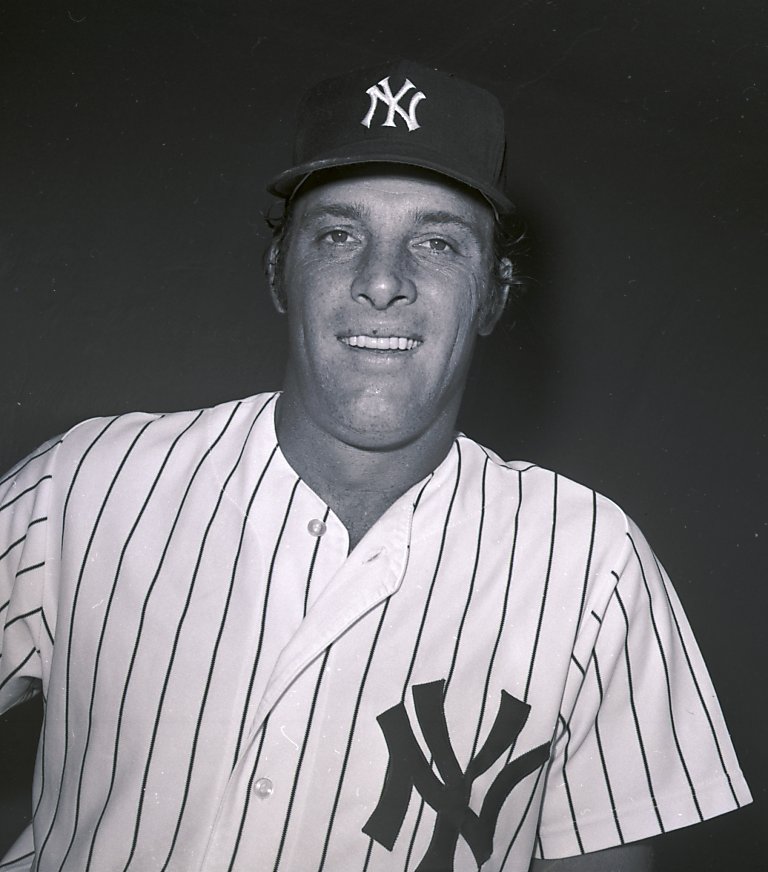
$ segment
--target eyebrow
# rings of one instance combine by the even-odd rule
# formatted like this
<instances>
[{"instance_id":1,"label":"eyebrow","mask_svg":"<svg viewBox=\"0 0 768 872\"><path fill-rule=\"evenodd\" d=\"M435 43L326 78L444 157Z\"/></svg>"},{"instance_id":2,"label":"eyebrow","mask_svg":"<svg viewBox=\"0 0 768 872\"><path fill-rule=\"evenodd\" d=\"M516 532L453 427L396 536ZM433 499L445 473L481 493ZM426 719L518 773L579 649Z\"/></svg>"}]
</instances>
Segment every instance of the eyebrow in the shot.
<instances>
[{"instance_id":1,"label":"eyebrow","mask_svg":"<svg viewBox=\"0 0 768 872\"><path fill-rule=\"evenodd\" d=\"M420 210L416 213L415 218L419 224L433 224L455 226L460 228L470 233L475 238L479 237L478 229L475 222L468 221L458 214L454 212L437 210L433 211L424 211Z\"/></svg>"},{"instance_id":2,"label":"eyebrow","mask_svg":"<svg viewBox=\"0 0 768 872\"><path fill-rule=\"evenodd\" d=\"M311 220L316 220L329 217L338 218L343 218L351 220L361 220L366 218L369 211L360 205L354 204L347 205L343 204L324 204L320 203L307 209L304 213L303 218Z\"/></svg>"}]
</instances>

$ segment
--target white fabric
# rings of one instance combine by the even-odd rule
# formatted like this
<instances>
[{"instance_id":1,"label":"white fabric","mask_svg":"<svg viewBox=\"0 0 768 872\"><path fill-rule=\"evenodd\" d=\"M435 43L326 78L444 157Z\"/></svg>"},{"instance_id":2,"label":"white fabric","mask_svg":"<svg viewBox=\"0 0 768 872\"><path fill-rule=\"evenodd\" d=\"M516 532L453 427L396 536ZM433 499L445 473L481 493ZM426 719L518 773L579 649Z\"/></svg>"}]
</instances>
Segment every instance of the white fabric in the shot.
<instances>
[{"instance_id":1,"label":"white fabric","mask_svg":"<svg viewBox=\"0 0 768 872\"><path fill-rule=\"evenodd\" d=\"M350 556L344 527L287 464L276 443L271 394L198 412L130 415L87 422L36 452L0 485L0 617L5 626L0 663L0 709L6 709L41 686L46 702L44 734L35 774L33 836L7 854L8 868L51 870L207 870L423 870L437 815L414 787L391 851L362 831L380 799L388 763L387 743L377 716L403 703L423 757L431 760L414 706L413 686L442 681L448 737L462 773L484 743L505 692L531 708L516 742L473 781L469 805L476 816L504 764L542 747L549 760L522 777L503 802L485 870L528 871L531 855L558 857L596 850L693 823L750 802L711 684L678 600L642 535L613 502L531 463L506 463L462 435L436 471L409 491L378 521ZM479 868L471 852L482 842L466 826L448 847L456 872ZM445 779L446 754L438 754L437 777ZM319 537L307 527L315 519L326 525Z\"/></svg>"}]
</instances>

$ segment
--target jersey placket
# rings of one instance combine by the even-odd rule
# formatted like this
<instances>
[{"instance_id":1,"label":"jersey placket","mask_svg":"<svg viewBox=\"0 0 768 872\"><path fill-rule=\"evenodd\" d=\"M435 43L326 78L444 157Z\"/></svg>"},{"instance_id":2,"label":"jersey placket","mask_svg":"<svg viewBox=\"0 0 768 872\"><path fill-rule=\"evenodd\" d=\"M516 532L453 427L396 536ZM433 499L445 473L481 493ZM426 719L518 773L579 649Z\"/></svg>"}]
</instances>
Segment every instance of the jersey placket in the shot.
<instances>
[{"instance_id":1,"label":"jersey placket","mask_svg":"<svg viewBox=\"0 0 768 872\"><path fill-rule=\"evenodd\" d=\"M213 870L253 867L254 851L267 866L276 850L274 835L286 814L286 779L294 764L285 754L291 751L286 742L298 750L296 736L300 734L300 721L309 705L299 683L313 684L324 663L324 655L338 638L362 617L398 590L405 575L413 512L412 504L401 502L382 518L328 579L317 579L316 594L301 624L278 656L256 711L242 752L232 772L215 820L202 869ZM346 538L346 532L332 513L321 529L313 517L308 524L309 534ZM297 706L290 694L296 688L303 706L297 722ZM272 842L262 844L256 830L272 837ZM279 718L281 727L270 732L270 719ZM297 724L295 731L286 732L286 724Z\"/></svg>"}]
</instances>

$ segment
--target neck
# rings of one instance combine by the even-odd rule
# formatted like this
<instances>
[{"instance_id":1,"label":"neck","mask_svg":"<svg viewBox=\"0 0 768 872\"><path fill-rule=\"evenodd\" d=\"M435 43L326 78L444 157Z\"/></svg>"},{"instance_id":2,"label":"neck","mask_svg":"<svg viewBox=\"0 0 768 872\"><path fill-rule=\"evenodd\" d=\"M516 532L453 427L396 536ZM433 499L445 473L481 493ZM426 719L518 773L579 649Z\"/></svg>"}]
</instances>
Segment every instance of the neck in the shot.
<instances>
[{"instance_id":1,"label":"neck","mask_svg":"<svg viewBox=\"0 0 768 872\"><path fill-rule=\"evenodd\" d=\"M402 445L380 448L359 447L318 428L287 391L279 399L276 414L276 430L282 452L292 467L331 509L347 528L351 549L383 513L414 484L423 479L439 465L448 453L455 438L455 415L448 421L438 421L425 433Z\"/></svg>"}]
</instances>

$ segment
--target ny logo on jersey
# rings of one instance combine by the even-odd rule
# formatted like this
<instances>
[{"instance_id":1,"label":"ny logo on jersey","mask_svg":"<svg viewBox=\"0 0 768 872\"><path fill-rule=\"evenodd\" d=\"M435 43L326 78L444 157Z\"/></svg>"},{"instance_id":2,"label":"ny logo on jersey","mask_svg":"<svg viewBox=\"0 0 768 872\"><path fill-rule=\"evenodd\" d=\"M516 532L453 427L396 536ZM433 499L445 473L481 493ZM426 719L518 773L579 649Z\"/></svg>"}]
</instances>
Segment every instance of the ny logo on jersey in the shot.
<instances>
[{"instance_id":1,"label":"ny logo on jersey","mask_svg":"<svg viewBox=\"0 0 768 872\"><path fill-rule=\"evenodd\" d=\"M388 107L387 114L382 126L389 127L395 127L395 112L405 121L409 131L414 131L420 127L416 117L416 107L426 96L423 92L417 91L411 97L407 113L400 105L400 101L415 85L407 78L397 94L393 95L389 82L389 77L385 77L366 91L370 98L370 108L360 123L369 129L379 100Z\"/></svg>"},{"instance_id":2,"label":"ny logo on jersey","mask_svg":"<svg viewBox=\"0 0 768 872\"><path fill-rule=\"evenodd\" d=\"M414 787L436 813L434 831L426 853L415 871L452 870L459 835L467 842L479 867L491 856L498 817L504 803L512 790L521 780L541 767L549 757L549 744L543 744L506 763L490 785L478 814L468 806L473 782L490 768L513 745L526 723L531 707L502 690L498 712L485 742L462 771L449 737L444 706L444 680L413 686L413 696L418 723L442 781L438 777L419 746L402 701L377 717L387 744L389 759L384 786L377 806L362 831L391 852L400 832Z\"/></svg>"}]
</instances>

